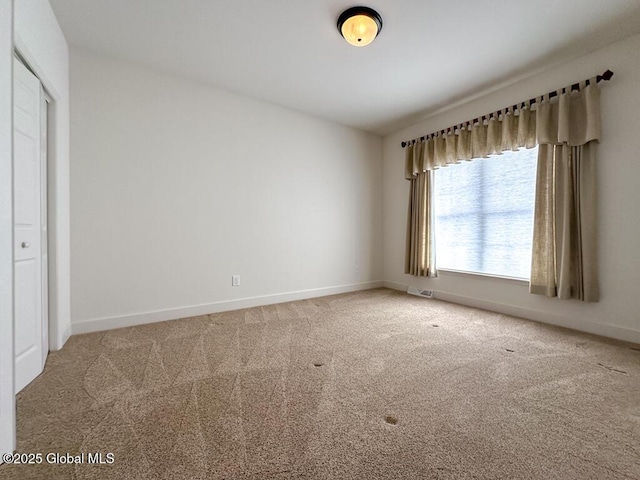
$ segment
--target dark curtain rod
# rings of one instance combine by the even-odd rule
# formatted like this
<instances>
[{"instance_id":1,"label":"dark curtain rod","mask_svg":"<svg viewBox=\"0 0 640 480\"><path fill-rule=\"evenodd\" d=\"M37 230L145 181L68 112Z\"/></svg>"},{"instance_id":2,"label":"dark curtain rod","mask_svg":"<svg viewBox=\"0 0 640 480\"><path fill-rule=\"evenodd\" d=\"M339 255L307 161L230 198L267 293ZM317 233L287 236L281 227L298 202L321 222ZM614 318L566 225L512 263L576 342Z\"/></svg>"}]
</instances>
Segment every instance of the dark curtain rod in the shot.
<instances>
[{"instance_id":1,"label":"dark curtain rod","mask_svg":"<svg viewBox=\"0 0 640 480\"><path fill-rule=\"evenodd\" d=\"M603 74L596 77L596 83L603 81L601 80L608 81L613 77L614 73L610 70L606 70ZM401 142L402 149L411 144L414 144L419 141L425 141L428 136L423 136L418 139L414 139L409 141L405 141ZM571 85L570 91L577 90L580 88L578 83ZM556 97L558 92L554 91L548 93L549 98ZM481 121L487 120L490 116L485 115L477 119ZM529 104L533 104L536 103L536 98L529 99ZM452 127L445 129L439 131L441 132L445 132ZM514 110L518 108L518 104L514 105L513 106ZM586 80L586 84L589 85L591 80ZM520 102L519 104L522 105L527 102Z\"/></svg>"}]
</instances>

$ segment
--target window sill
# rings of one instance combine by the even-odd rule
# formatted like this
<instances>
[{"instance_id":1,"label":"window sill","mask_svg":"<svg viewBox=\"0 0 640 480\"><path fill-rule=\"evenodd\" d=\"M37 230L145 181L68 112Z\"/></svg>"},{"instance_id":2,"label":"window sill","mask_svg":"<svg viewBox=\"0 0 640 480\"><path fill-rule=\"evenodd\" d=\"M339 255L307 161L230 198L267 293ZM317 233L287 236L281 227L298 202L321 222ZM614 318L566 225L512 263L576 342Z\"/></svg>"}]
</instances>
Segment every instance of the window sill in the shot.
<instances>
[{"instance_id":1,"label":"window sill","mask_svg":"<svg viewBox=\"0 0 640 480\"><path fill-rule=\"evenodd\" d=\"M512 277L495 275L483 273L464 271L442 268L438 268L438 273L445 273L447 277L449 275L467 277L479 277L517 285L529 286L529 280L527 279Z\"/></svg>"}]
</instances>

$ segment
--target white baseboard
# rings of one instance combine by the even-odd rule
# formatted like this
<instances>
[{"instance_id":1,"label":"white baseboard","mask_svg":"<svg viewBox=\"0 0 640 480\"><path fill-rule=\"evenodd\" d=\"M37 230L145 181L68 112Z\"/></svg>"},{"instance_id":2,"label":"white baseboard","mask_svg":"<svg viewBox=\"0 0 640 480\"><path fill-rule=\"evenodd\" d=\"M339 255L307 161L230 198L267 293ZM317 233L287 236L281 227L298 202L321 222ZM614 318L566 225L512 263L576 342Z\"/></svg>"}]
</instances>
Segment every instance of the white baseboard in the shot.
<instances>
[{"instance_id":1,"label":"white baseboard","mask_svg":"<svg viewBox=\"0 0 640 480\"><path fill-rule=\"evenodd\" d=\"M607 325L586 320L577 321L564 316L535 310L514 305L483 300L475 298L436 290L433 295L435 299L505 314L547 324L563 327L574 330L633 343L640 343L640 331L630 329L613 325ZM393 282L384 281L384 287L406 292L408 286Z\"/></svg>"},{"instance_id":2,"label":"white baseboard","mask_svg":"<svg viewBox=\"0 0 640 480\"><path fill-rule=\"evenodd\" d=\"M630 329L613 325L608 325L582 319L579 322L573 319L560 315L530 309L508 304L486 301L470 297L437 291L434 295L434 298L455 303L483 309L527 319L592 334L634 343L640 343L640 331Z\"/></svg>"},{"instance_id":3,"label":"white baseboard","mask_svg":"<svg viewBox=\"0 0 640 480\"><path fill-rule=\"evenodd\" d=\"M408 288L408 285L403 285L395 282L385 281L384 280L383 285L384 287L392 289L406 292Z\"/></svg>"},{"instance_id":4,"label":"white baseboard","mask_svg":"<svg viewBox=\"0 0 640 480\"><path fill-rule=\"evenodd\" d=\"M185 307L120 316L83 320L72 322L71 329L72 335L100 331L177 319L260 306L270 305L279 303L364 290L383 287L383 281L371 282L313 289L224 301Z\"/></svg>"}]
</instances>

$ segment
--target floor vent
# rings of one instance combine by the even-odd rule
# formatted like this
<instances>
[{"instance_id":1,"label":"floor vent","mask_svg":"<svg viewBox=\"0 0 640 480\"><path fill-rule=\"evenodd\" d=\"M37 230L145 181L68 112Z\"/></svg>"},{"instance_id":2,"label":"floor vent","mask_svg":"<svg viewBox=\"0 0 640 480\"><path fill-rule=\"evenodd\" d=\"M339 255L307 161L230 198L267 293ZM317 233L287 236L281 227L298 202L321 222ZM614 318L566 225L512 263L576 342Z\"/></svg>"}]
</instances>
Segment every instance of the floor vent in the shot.
<instances>
[{"instance_id":1,"label":"floor vent","mask_svg":"<svg viewBox=\"0 0 640 480\"><path fill-rule=\"evenodd\" d=\"M425 298L433 298L434 291L430 290L422 290L417 288L411 287L409 287L407 291L408 294L419 296Z\"/></svg>"}]
</instances>

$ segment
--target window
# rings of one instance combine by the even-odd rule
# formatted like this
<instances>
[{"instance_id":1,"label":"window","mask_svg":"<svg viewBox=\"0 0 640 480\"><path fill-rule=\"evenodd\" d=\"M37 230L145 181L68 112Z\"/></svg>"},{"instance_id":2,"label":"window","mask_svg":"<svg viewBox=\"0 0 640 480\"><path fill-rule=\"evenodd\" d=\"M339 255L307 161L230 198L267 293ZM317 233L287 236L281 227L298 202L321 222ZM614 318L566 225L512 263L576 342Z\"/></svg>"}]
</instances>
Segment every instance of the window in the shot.
<instances>
[{"instance_id":1,"label":"window","mask_svg":"<svg viewBox=\"0 0 640 480\"><path fill-rule=\"evenodd\" d=\"M531 149L521 149L515 152L507 151L502 154L436 169L434 193L436 254L437 268L482 273L492 275L530 279L537 155L538 147Z\"/></svg>"}]
</instances>

